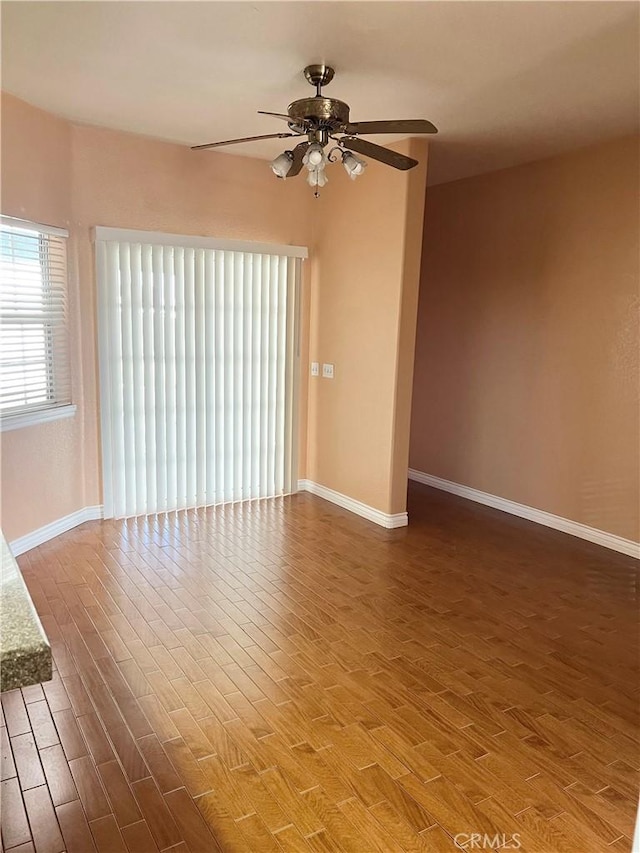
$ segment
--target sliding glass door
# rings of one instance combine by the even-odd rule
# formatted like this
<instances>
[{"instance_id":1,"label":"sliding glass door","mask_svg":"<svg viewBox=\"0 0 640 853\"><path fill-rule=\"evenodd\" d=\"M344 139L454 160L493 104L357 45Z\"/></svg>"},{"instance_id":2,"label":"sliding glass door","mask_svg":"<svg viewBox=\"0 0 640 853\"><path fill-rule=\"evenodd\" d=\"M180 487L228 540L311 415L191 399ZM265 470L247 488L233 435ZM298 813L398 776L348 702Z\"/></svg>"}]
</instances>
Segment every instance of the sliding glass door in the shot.
<instances>
[{"instance_id":1,"label":"sliding glass door","mask_svg":"<svg viewBox=\"0 0 640 853\"><path fill-rule=\"evenodd\" d=\"M296 490L298 304L301 260L307 251L293 247L244 244L100 228L96 229L104 502L104 517L122 517L286 494Z\"/></svg>"}]
</instances>

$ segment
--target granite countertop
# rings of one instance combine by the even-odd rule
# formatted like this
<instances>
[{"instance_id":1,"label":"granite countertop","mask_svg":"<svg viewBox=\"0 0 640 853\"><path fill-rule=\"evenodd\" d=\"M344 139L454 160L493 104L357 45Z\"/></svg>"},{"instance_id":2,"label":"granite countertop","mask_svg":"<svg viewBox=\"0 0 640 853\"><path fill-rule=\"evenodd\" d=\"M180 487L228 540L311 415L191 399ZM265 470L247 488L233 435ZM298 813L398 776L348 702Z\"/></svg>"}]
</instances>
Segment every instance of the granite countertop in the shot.
<instances>
[{"instance_id":1,"label":"granite countertop","mask_svg":"<svg viewBox=\"0 0 640 853\"><path fill-rule=\"evenodd\" d=\"M0 576L0 692L50 680L52 676L52 665L51 648L19 568L3 535L0 532L1 565Z\"/></svg>"}]
</instances>

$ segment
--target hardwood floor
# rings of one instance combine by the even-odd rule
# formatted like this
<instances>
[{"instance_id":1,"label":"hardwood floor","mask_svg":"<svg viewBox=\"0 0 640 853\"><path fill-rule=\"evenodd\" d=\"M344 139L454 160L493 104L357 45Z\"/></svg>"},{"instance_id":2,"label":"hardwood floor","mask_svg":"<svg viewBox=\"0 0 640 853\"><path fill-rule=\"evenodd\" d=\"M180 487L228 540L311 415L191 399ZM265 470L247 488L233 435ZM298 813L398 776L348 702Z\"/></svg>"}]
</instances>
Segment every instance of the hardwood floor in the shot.
<instances>
[{"instance_id":1,"label":"hardwood floor","mask_svg":"<svg viewBox=\"0 0 640 853\"><path fill-rule=\"evenodd\" d=\"M490 836L483 849L520 849L526 853L630 851L638 793L637 561L417 484L411 484L409 529L385 531L310 495L118 522L90 522L18 559L52 645L56 669L51 683L2 694L2 840L10 853L140 853L204 851L455 851L454 836L470 850L470 835Z\"/></svg>"}]
</instances>

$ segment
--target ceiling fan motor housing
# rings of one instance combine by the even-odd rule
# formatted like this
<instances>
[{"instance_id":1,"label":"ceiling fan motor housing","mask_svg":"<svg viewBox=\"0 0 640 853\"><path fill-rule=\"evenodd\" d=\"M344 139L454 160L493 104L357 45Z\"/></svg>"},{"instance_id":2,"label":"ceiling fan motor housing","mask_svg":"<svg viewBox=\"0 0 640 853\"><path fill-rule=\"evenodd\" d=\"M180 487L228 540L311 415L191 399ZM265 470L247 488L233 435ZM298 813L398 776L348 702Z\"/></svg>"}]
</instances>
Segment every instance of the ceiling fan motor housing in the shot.
<instances>
[{"instance_id":1,"label":"ceiling fan motor housing","mask_svg":"<svg viewBox=\"0 0 640 853\"><path fill-rule=\"evenodd\" d=\"M300 99L293 102L288 106L287 112L291 120L290 125L299 126L311 121L312 125L329 127L333 132L349 123L349 105L339 100L322 96Z\"/></svg>"}]
</instances>

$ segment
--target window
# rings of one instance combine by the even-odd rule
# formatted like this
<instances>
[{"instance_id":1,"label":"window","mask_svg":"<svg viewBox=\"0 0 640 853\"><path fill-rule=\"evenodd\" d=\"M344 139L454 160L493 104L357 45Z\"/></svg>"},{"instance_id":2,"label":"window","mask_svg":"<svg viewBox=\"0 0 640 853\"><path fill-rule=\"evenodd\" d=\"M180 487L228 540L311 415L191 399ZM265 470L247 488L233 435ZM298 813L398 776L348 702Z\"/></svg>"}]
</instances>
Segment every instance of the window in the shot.
<instances>
[{"instance_id":1,"label":"window","mask_svg":"<svg viewBox=\"0 0 640 853\"><path fill-rule=\"evenodd\" d=\"M68 233L62 229L44 226L8 217L0 217L0 422L5 430L72 414L75 408L71 406L68 336L66 309L66 245Z\"/></svg>"}]
</instances>

